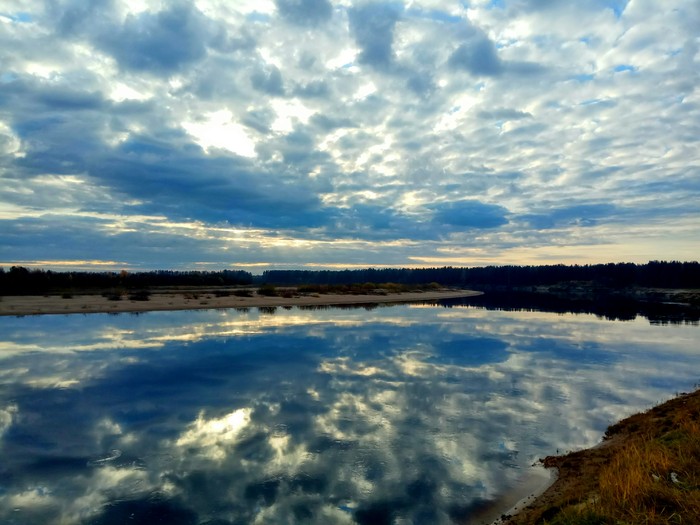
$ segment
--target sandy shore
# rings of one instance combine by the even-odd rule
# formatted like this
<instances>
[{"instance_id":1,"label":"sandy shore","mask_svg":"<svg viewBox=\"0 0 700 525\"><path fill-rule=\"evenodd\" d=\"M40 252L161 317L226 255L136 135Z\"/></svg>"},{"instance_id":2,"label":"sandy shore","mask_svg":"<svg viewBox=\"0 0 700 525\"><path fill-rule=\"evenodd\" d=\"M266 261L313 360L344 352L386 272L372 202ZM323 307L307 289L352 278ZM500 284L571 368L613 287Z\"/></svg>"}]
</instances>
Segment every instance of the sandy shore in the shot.
<instances>
[{"instance_id":1,"label":"sandy shore","mask_svg":"<svg viewBox=\"0 0 700 525\"><path fill-rule=\"evenodd\" d=\"M241 297L233 295L218 297L212 292L189 292L177 291L152 293L147 301L133 300L125 297L120 300L111 300L98 294L88 295L75 295L65 298L61 296L0 296L0 315L18 316L48 314L109 313L179 310L243 308L257 307L322 306L389 303L407 303L466 297L480 294L480 292L465 290L438 290L434 291L394 293L384 295L376 294L359 295L345 294L295 295L291 297L253 295L252 297Z\"/></svg>"}]
</instances>

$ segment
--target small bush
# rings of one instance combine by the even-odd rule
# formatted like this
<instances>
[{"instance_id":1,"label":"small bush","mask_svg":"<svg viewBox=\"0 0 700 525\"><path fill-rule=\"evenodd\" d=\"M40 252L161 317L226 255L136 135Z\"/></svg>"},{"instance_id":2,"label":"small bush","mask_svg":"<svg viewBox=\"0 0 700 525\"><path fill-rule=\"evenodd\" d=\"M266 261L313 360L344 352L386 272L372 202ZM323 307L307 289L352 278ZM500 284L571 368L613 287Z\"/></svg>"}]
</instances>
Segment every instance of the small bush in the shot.
<instances>
[{"instance_id":1,"label":"small bush","mask_svg":"<svg viewBox=\"0 0 700 525\"><path fill-rule=\"evenodd\" d=\"M124 295L124 291L120 289L115 289L107 291L106 291L102 293L102 296L107 299L111 301L117 301L121 300L123 295Z\"/></svg>"},{"instance_id":2,"label":"small bush","mask_svg":"<svg viewBox=\"0 0 700 525\"><path fill-rule=\"evenodd\" d=\"M297 288L298 293L306 294L319 293L321 292L321 285L309 284L305 284L307 285L302 285Z\"/></svg>"},{"instance_id":3,"label":"small bush","mask_svg":"<svg viewBox=\"0 0 700 525\"><path fill-rule=\"evenodd\" d=\"M248 289L242 289L240 290L236 290L233 292L234 296L241 297L252 297L253 295L252 291Z\"/></svg>"},{"instance_id":4,"label":"small bush","mask_svg":"<svg viewBox=\"0 0 700 525\"><path fill-rule=\"evenodd\" d=\"M257 291L258 295L267 296L277 296L279 295L275 287L271 285L265 285L261 286Z\"/></svg>"},{"instance_id":5,"label":"small bush","mask_svg":"<svg viewBox=\"0 0 700 525\"><path fill-rule=\"evenodd\" d=\"M137 301L148 301L150 298L150 292L145 290L141 291L132 292L129 296L128 296L130 300Z\"/></svg>"}]
</instances>

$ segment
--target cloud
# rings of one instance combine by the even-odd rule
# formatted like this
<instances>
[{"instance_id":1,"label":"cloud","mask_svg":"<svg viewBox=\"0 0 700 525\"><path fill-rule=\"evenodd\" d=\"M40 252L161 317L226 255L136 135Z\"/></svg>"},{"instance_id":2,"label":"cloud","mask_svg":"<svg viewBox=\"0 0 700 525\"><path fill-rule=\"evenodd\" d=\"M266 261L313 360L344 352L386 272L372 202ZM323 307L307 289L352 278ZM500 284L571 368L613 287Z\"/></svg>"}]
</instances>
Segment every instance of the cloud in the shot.
<instances>
[{"instance_id":1,"label":"cloud","mask_svg":"<svg viewBox=\"0 0 700 525\"><path fill-rule=\"evenodd\" d=\"M497 205L483 203L476 200L463 200L432 206L434 213L432 220L436 225L443 226L461 228L472 228L481 229L496 228L504 225L508 223L506 216L509 212L504 208Z\"/></svg>"},{"instance_id":2,"label":"cloud","mask_svg":"<svg viewBox=\"0 0 700 525\"><path fill-rule=\"evenodd\" d=\"M393 43L393 35L395 26L400 17L401 11L396 4L386 3L368 3L358 7L354 7L349 11L350 28L354 38L361 49L359 58L360 62L377 68L384 69L388 68L394 60Z\"/></svg>"},{"instance_id":3,"label":"cloud","mask_svg":"<svg viewBox=\"0 0 700 525\"><path fill-rule=\"evenodd\" d=\"M574 225L588 227L598 224L601 219L610 219L620 215L620 211L614 206L610 204L582 204L568 207L558 207L551 210L545 214L525 216L521 218L534 227L539 229L561 227Z\"/></svg>"},{"instance_id":4,"label":"cloud","mask_svg":"<svg viewBox=\"0 0 700 525\"><path fill-rule=\"evenodd\" d=\"M188 2L179 1L169 4L167 9L154 13L148 11L135 15L129 13L121 26L99 35L97 40L100 47L115 57L119 64L125 69L168 74L172 74L186 65L201 59L205 56L208 33L206 19L198 9Z\"/></svg>"},{"instance_id":5,"label":"cloud","mask_svg":"<svg viewBox=\"0 0 700 525\"><path fill-rule=\"evenodd\" d=\"M465 70L476 76L495 76L501 74L504 69L493 42L483 35L480 35L470 41L459 46L450 56L449 63L453 68Z\"/></svg>"},{"instance_id":6,"label":"cloud","mask_svg":"<svg viewBox=\"0 0 700 525\"><path fill-rule=\"evenodd\" d=\"M510 120L518 120L528 118L532 118L532 114L529 113L507 108L496 108L492 110L485 110L479 111L479 117L484 119L509 121Z\"/></svg>"},{"instance_id":7,"label":"cloud","mask_svg":"<svg viewBox=\"0 0 700 525\"><path fill-rule=\"evenodd\" d=\"M252 86L259 91L266 94L279 96L284 94L284 88L282 76L278 68L274 66L267 66L255 71L251 77Z\"/></svg>"},{"instance_id":8,"label":"cloud","mask_svg":"<svg viewBox=\"0 0 700 525\"><path fill-rule=\"evenodd\" d=\"M314 26L330 19L333 13L333 7L328 0L275 0L276 7L283 18L291 23L303 26Z\"/></svg>"},{"instance_id":9,"label":"cloud","mask_svg":"<svg viewBox=\"0 0 700 525\"><path fill-rule=\"evenodd\" d=\"M298 96L304 98L327 98L330 94L330 90L327 83L324 81L312 81L304 85L297 86L293 92Z\"/></svg>"}]
</instances>

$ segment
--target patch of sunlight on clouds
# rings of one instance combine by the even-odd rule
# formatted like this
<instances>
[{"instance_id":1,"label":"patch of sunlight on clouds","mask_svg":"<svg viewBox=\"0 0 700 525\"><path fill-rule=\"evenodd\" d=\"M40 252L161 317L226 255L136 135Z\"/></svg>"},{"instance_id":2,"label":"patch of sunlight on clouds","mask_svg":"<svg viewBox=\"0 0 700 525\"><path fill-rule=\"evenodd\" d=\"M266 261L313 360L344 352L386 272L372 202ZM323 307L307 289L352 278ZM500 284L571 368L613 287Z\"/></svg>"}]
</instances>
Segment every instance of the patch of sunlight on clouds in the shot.
<instances>
[{"instance_id":1,"label":"patch of sunlight on clouds","mask_svg":"<svg viewBox=\"0 0 700 525\"><path fill-rule=\"evenodd\" d=\"M226 455L226 448L237 439L240 434L251 422L252 408L241 408L219 418L206 419L201 412L196 421L191 424L189 429L180 436L176 443L178 447L197 448L207 457L218 460L224 459Z\"/></svg>"},{"instance_id":2,"label":"patch of sunlight on clouds","mask_svg":"<svg viewBox=\"0 0 700 525\"><path fill-rule=\"evenodd\" d=\"M51 495L51 491L48 487L40 485L31 486L22 492L9 495L6 500L7 506L17 508L28 508L35 509L51 505L56 505L58 501L55 497Z\"/></svg>"},{"instance_id":3,"label":"patch of sunlight on clouds","mask_svg":"<svg viewBox=\"0 0 700 525\"><path fill-rule=\"evenodd\" d=\"M430 202L432 202L430 196L419 190L405 192L401 195L397 203L397 207L404 210L412 210Z\"/></svg>"},{"instance_id":4,"label":"patch of sunlight on clouds","mask_svg":"<svg viewBox=\"0 0 700 525\"><path fill-rule=\"evenodd\" d=\"M21 142L18 136L13 131L11 127L4 122L0 120L0 156L7 156L22 157L25 155L21 151Z\"/></svg>"},{"instance_id":5,"label":"patch of sunlight on clouds","mask_svg":"<svg viewBox=\"0 0 700 525\"><path fill-rule=\"evenodd\" d=\"M525 18L525 19L510 20L499 32L499 39L503 41L514 42L520 42L528 39L534 34L535 30L532 26L529 19Z\"/></svg>"},{"instance_id":6,"label":"patch of sunlight on clouds","mask_svg":"<svg viewBox=\"0 0 700 525\"><path fill-rule=\"evenodd\" d=\"M80 381L76 379L67 379L47 377L27 381L25 384L33 388L46 389L48 388L53 389L69 389L80 385Z\"/></svg>"},{"instance_id":7,"label":"patch of sunlight on clouds","mask_svg":"<svg viewBox=\"0 0 700 525\"><path fill-rule=\"evenodd\" d=\"M342 164L345 153L343 149L336 146L340 140L347 136L352 136L353 132L347 129L339 129L327 134L319 143L317 147L319 151L327 152L338 163Z\"/></svg>"},{"instance_id":8,"label":"patch of sunlight on clouds","mask_svg":"<svg viewBox=\"0 0 700 525\"><path fill-rule=\"evenodd\" d=\"M352 367L346 362L338 362L334 363L326 361L327 362L322 362L318 369L321 373L352 375L368 377L373 376L379 376L385 373L384 369L374 366L365 366L361 364Z\"/></svg>"},{"instance_id":9,"label":"patch of sunlight on clouds","mask_svg":"<svg viewBox=\"0 0 700 525\"><path fill-rule=\"evenodd\" d=\"M293 100L272 100L271 105L277 117L271 126L272 130L279 133L289 133L293 131L297 121L304 124L308 123L309 119L315 112L307 107L299 101Z\"/></svg>"},{"instance_id":10,"label":"patch of sunlight on clouds","mask_svg":"<svg viewBox=\"0 0 700 525\"><path fill-rule=\"evenodd\" d=\"M131 496L135 490L148 490L150 484L148 471L144 469L133 468L122 468L109 465L103 465L93 470L93 474L89 478L89 489L70 502L70 507L62 512L66 520L59 523L73 523L84 522L85 514L87 509L99 509L106 505L110 499L117 500ZM159 487L160 492L169 494L173 488L166 482Z\"/></svg>"},{"instance_id":11,"label":"patch of sunlight on clouds","mask_svg":"<svg viewBox=\"0 0 700 525\"><path fill-rule=\"evenodd\" d=\"M360 202L369 202L377 200L381 198L382 194L379 193L372 190L365 190L354 193L354 196L357 197Z\"/></svg>"},{"instance_id":12,"label":"patch of sunlight on clouds","mask_svg":"<svg viewBox=\"0 0 700 525\"><path fill-rule=\"evenodd\" d=\"M3 436L12 425L18 411L17 406L13 404L6 407L0 410L0 440Z\"/></svg>"},{"instance_id":13,"label":"patch of sunlight on clouds","mask_svg":"<svg viewBox=\"0 0 700 525\"><path fill-rule=\"evenodd\" d=\"M356 101L364 100L365 99L378 91L376 84L371 81L360 86L355 93L353 97Z\"/></svg>"},{"instance_id":14,"label":"patch of sunlight on clouds","mask_svg":"<svg viewBox=\"0 0 700 525\"><path fill-rule=\"evenodd\" d=\"M437 121L432 130L437 133L456 129L463 124L463 120L469 112L473 106L479 102L479 98L470 94L462 94L452 100L452 108Z\"/></svg>"},{"instance_id":15,"label":"patch of sunlight on clouds","mask_svg":"<svg viewBox=\"0 0 700 525\"><path fill-rule=\"evenodd\" d=\"M255 143L247 134L242 126L233 121L233 114L228 110L220 110L206 115L205 121L196 121L185 122L181 125L208 154L210 148L218 148L225 149L243 157L256 158Z\"/></svg>"},{"instance_id":16,"label":"patch of sunlight on clouds","mask_svg":"<svg viewBox=\"0 0 700 525\"><path fill-rule=\"evenodd\" d=\"M218 0L196 0L195 3L196 8L209 18L213 19L224 20L231 17L226 15L231 15L241 5L245 6L246 2L244 1L231 2L227 4L223 3Z\"/></svg>"},{"instance_id":17,"label":"patch of sunlight on clouds","mask_svg":"<svg viewBox=\"0 0 700 525\"><path fill-rule=\"evenodd\" d=\"M122 0L121 2L117 2L115 7L120 11L121 16L125 17L128 15L136 15L148 11L158 11L164 3L159 0Z\"/></svg>"},{"instance_id":18,"label":"patch of sunlight on clouds","mask_svg":"<svg viewBox=\"0 0 700 525\"><path fill-rule=\"evenodd\" d=\"M398 161L400 157L392 151L392 147L394 142L393 137L379 127L375 136L379 137L383 136L383 142L375 144L367 148L360 154L355 163L355 169L360 170L366 167L372 170L374 173L385 176L391 176L396 174L396 170L392 166L386 164L392 161ZM375 160L381 158L381 163Z\"/></svg>"},{"instance_id":19,"label":"patch of sunlight on clouds","mask_svg":"<svg viewBox=\"0 0 700 525\"><path fill-rule=\"evenodd\" d=\"M325 67L329 70L342 69L353 71L353 69L360 69L353 66L355 62L358 53L358 49L352 47L348 47L341 50L336 56L325 63Z\"/></svg>"},{"instance_id":20,"label":"patch of sunlight on clouds","mask_svg":"<svg viewBox=\"0 0 700 525\"><path fill-rule=\"evenodd\" d=\"M227 3L230 7L239 13L244 14L251 14L255 13L268 14L273 14L276 10L275 3L271 0L237 0L234 2ZM222 2L217 2L207 1L203 2L201 0L196 4L208 5L215 4L219 4Z\"/></svg>"},{"instance_id":21,"label":"patch of sunlight on clouds","mask_svg":"<svg viewBox=\"0 0 700 525\"><path fill-rule=\"evenodd\" d=\"M130 132L116 132L109 136L104 137L104 140L107 145L112 148L117 148L121 144L122 144L128 140L130 136Z\"/></svg>"},{"instance_id":22,"label":"patch of sunlight on clouds","mask_svg":"<svg viewBox=\"0 0 700 525\"><path fill-rule=\"evenodd\" d=\"M109 97L113 100L119 102L126 100L132 100L143 101L151 98L151 94L147 94L137 90L127 84L120 82L113 82Z\"/></svg>"},{"instance_id":23,"label":"patch of sunlight on clouds","mask_svg":"<svg viewBox=\"0 0 700 525\"><path fill-rule=\"evenodd\" d=\"M30 261L18 260L16 261L0 261L0 266L8 266L17 265L30 268L60 267L69 270L91 270L97 268L117 269L128 268L128 263L109 260L36 260Z\"/></svg>"},{"instance_id":24,"label":"patch of sunlight on clouds","mask_svg":"<svg viewBox=\"0 0 700 525\"><path fill-rule=\"evenodd\" d=\"M29 74L43 79L53 79L56 73L56 67L52 64L44 63L27 61L24 66L24 71Z\"/></svg>"}]
</instances>

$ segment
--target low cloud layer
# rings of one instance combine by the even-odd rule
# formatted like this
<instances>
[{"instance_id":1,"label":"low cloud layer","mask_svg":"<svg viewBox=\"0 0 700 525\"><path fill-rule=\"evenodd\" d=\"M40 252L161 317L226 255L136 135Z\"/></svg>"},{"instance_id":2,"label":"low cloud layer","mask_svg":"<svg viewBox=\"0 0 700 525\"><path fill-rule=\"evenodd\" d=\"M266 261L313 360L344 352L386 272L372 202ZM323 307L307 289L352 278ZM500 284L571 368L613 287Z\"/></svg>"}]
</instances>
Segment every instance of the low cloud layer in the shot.
<instances>
[{"instance_id":1,"label":"low cloud layer","mask_svg":"<svg viewBox=\"0 0 700 525\"><path fill-rule=\"evenodd\" d=\"M0 265L40 262L77 266L79 261L109 260L130 268L259 265L254 267L522 263L697 258L691 247L698 244L700 110L698 105L700 8L690 0L655 3L643 0L579 2L366 2L317 0L226 3L213 0L149 1L135 4L114 0L95 2L25 0L0 8Z\"/></svg>"}]
</instances>

